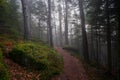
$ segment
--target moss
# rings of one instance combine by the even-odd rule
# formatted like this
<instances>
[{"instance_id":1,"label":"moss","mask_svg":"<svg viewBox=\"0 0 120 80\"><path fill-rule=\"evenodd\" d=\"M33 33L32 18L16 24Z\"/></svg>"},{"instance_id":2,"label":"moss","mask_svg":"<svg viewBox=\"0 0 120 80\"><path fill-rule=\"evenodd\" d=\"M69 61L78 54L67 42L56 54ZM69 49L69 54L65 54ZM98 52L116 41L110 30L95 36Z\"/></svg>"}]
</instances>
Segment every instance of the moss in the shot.
<instances>
[{"instance_id":1,"label":"moss","mask_svg":"<svg viewBox=\"0 0 120 80\"><path fill-rule=\"evenodd\" d=\"M63 60L61 56L53 49L46 45L42 43L36 43L28 42L24 42L26 43L17 44L16 46L10 54L11 58L16 62L20 64L22 66L28 67L29 69L33 69L41 72L43 80L44 80L54 75L60 74L62 72L63 66Z\"/></svg>"},{"instance_id":2,"label":"moss","mask_svg":"<svg viewBox=\"0 0 120 80\"><path fill-rule=\"evenodd\" d=\"M9 77L8 71L7 70L4 64L0 63L0 80L10 80Z\"/></svg>"},{"instance_id":3,"label":"moss","mask_svg":"<svg viewBox=\"0 0 120 80\"><path fill-rule=\"evenodd\" d=\"M7 70L2 60L3 59L2 56L2 52L0 48L0 80L10 80L10 78Z\"/></svg>"}]
</instances>

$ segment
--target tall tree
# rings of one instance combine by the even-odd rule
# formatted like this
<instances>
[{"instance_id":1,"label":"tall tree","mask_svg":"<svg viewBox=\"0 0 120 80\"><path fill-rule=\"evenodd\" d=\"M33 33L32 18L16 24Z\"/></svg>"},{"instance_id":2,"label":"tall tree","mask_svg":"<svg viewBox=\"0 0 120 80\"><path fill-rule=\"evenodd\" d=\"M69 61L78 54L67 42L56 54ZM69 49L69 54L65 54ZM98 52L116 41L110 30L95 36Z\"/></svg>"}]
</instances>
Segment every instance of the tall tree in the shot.
<instances>
[{"instance_id":1,"label":"tall tree","mask_svg":"<svg viewBox=\"0 0 120 80\"><path fill-rule=\"evenodd\" d=\"M21 0L23 13L24 21L24 38L25 40L29 40L30 36L30 31L29 24L28 20L29 22L28 18L29 20L28 9L27 0Z\"/></svg>"},{"instance_id":2,"label":"tall tree","mask_svg":"<svg viewBox=\"0 0 120 80\"><path fill-rule=\"evenodd\" d=\"M62 9L60 3L58 7L59 15L59 34L60 42L60 46L62 46L62 16L61 18L62 14L61 11Z\"/></svg>"},{"instance_id":3,"label":"tall tree","mask_svg":"<svg viewBox=\"0 0 120 80\"><path fill-rule=\"evenodd\" d=\"M0 31L1 29L0 33L5 33L8 27L5 25L8 25L8 20L9 18L8 17L9 13L7 0L0 0L0 12L1 10L0 15Z\"/></svg>"},{"instance_id":4,"label":"tall tree","mask_svg":"<svg viewBox=\"0 0 120 80\"><path fill-rule=\"evenodd\" d=\"M53 46L53 37L52 32L51 19L51 0L48 0L48 21L49 33L50 42L50 46L54 47Z\"/></svg>"},{"instance_id":5,"label":"tall tree","mask_svg":"<svg viewBox=\"0 0 120 80\"><path fill-rule=\"evenodd\" d=\"M65 0L65 45L69 45L68 36L68 0Z\"/></svg>"},{"instance_id":6,"label":"tall tree","mask_svg":"<svg viewBox=\"0 0 120 80\"><path fill-rule=\"evenodd\" d=\"M118 67L117 72L118 70L117 76L117 80L120 80L120 9L119 0L114 0L115 6L116 17L117 23L117 50L118 48L117 57L117 61Z\"/></svg>"},{"instance_id":7,"label":"tall tree","mask_svg":"<svg viewBox=\"0 0 120 80\"><path fill-rule=\"evenodd\" d=\"M9 21L11 28L11 33L13 33L15 35L17 36L15 37L20 36L21 30L21 22L23 21L20 20L21 18L19 10L18 12L19 6L16 0L10 0L8 1L9 11L9 16L10 20Z\"/></svg>"},{"instance_id":8,"label":"tall tree","mask_svg":"<svg viewBox=\"0 0 120 80\"><path fill-rule=\"evenodd\" d=\"M110 11L109 7L110 5L109 0L106 0L106 17L107 23L106 21L107 29L107 46L108 60L108 71L111 72L112 66L111 53L111 34L110 21L110 16L109 9Z\"/></svg>"},{"instance_id":9,"label":"tall tree","mask_svg":"<svg viewBox=\"0 0 120 80\"><path fill-rule=\"evenodd\" d=\"M101 0L91 0L87 2L87 11L86 9L87 15L86 20L87 18L87 22L91 27L91 47L92 51L91 54L93 55L90 55L94 57L93 60L97 59L97 63L100 63L101 61L100 60L102 55L101 54L101 44L105 42L106 42L106 26L105 22L106 24L105 10L103 9L105 9L103 5L105 5L103 1ZM92 46L96 46L94 48L94 50ZM105 60L102 60L102 62L104 61L105 63ZM105 44L104 46L106 46ZM95 37L92 37L93 36Z\"/></svg>"},{"instance_id":10,"label":"tall tree","mask_svg":"<svg viewBox=\"0 0 120 80\"><path fill-rule=\"evenodd\" d=\"M86 32L85 25L85 19L83 5L83 0L78 0L79 2L79 8L81 21L82 33L82 39L83 49L83 53L85 61L89 63L89 56L88 45Z\"/></svg>"},{"instance_id":11,"label":"tall tree","mask_svg":"<svg viewBox=\"0 0 120 80\"><path fill-rule=\"evenodd\" d=\"M38 22L39 34L38 32L39 36L39 37L42 41L43 40L44 30L46 26L47 22L47 6L44 1L39 0L37 1L33 1L32 4L31 8L33 8L31 10L32 14L30 15L34 15L38 21L37 24Z\"/></svg>"}]
</instances>

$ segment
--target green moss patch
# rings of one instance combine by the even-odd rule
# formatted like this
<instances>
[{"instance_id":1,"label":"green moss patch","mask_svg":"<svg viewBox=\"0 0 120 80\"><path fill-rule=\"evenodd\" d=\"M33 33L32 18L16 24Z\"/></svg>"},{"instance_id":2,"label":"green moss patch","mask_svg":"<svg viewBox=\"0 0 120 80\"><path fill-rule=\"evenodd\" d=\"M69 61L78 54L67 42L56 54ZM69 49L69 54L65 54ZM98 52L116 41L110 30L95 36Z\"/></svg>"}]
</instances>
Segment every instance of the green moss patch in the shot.
<instances>
[{"instance_id":1,"label":"green moss patch","mask_svg":"<svg viewBox=\"0 0 120 80\"><path fill-rule=\"evenodd\" d=\"M49 47L42 43L36 43L28 42L24 42L26 43L21 43L16 45L16 46L10 54L10 56L14 61L18 63L22 66L28 67L30 69L39 71L41 73L41 77L45 80L48 78L49 78L54 75L60 74L62 72L63 66L63 60L61 56L53 49Z\"/></svg>"},{"instance_id":2,"label":"green moss patch","mask_svg":"<svg viewBox=\"0 0 120 80\"><path fill-rule=\"evenodd\" d=\"M3 59L2 56L2 52L0 48L0 80L10 80L9 77L9 75L7 70L2 60Z\"/></svg>"}]
</instances>

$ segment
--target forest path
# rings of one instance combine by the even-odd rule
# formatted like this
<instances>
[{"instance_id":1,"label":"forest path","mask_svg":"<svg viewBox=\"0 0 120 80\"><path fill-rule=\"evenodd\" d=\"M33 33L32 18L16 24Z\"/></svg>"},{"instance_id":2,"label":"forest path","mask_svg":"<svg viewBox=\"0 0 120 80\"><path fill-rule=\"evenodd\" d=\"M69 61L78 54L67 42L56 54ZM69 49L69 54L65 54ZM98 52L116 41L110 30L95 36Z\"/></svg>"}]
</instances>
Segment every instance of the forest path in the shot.
<instances>
[{"instance_id":1,"label":"forest path","mask_svg":"<svg viewBox=\"0 0 120 80\"><path fill-rule=\"evenodd\" d=\"M51 80L88 80L88 78L84 68L82 64L82 62L81 62L76 58L70 55L71 54L61 48L55 48L59 54L60 53L63 57L64 61L64 70L62 74L58 77L54 79Z\"/></svg>"}]
</instances>

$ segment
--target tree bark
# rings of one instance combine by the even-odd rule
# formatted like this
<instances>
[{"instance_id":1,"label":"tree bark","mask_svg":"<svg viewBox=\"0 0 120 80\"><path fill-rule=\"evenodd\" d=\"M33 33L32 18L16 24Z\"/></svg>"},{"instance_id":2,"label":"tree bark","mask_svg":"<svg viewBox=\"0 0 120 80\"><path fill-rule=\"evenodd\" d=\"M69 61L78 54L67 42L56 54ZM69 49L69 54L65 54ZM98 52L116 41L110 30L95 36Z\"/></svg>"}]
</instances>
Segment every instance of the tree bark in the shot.
<instances>
[{"instance_id":1,"label":"tree bark","mask_svg":"<svg viewBox=\"0 0 120 80\"><path fill-rule=\"evenodd\" d=\"M59 8L58 12L59 10L59 35L60 41L60 45L61 47L63 43L62 42L62 21L61 23L62 18L61 20L62 15L61 11L62 9L60 3L58 7Z\"/></svg>"},{"instance_id":2,"label":"tree bark","mask_svg":"<svg viewBox=\"0 0 120 80\"><path fill-rule=\"evenodd\" d=\"M66 12L65 17L65 44L68 45L69 45L68 36L68 7L67 0L65 0L65 7L66 5L65 10L65 14Z\"/></svg>"},{"instance_id":3,"label":"tree bark","mask_svg":"<svg viewBox=\"0 0 120 80\"><path fill-rule=\"evenodd\" d=\"M89 58L88 45L86 32L85 25L85 19L83 7L83 0L78 0L79 2L79 8L81 21L82 33L82 38L83 44L82 42L83 46L83 55L86 62L89 63Z\"/></svg>"},{"instance_id":4,"label":"tree bark","mask_svg":"<svg viewBox=\"0 0 120 80\"><path fill-rule=\"evenodd\" d=\"M117 25L117 30L118 28L117 33L117 50L118 48L117 55L117 68L118 66L117 73L117 80L120 80L120 7L119 0L114 0L115 2L115 9L116 13Z\"/></svg>"},{"instance_id":5,"label":"tree bark","mask_svg":"<svg viewBox=\"0 0 120 80\"><path fill-rule=\"evenodd\" d=\"M23 12L24 25L24 38L25 40L29 40L30 34L29 22L28 18L29 20L28 11L27 0L21 0Z\"/></svg>"},{"instance_id":6,"label":"tree bark","mask_svg":"<svg viewBox=\"0 0 120 80\"><path fill-rule=\"evenodd\" d=\"M52 32L51 19L51 0L48 0L48 22L49 32L50 38L49 36L50 42L50 46L54 47L53 46L53 37Z\"/></svg>"},{"instance_id":7,"label":"tree bark","mask_svg":"<svg viewBox=\"0 0 120 80\"><path fill-rule=\"evenodd\" d=\"M106 14L107 24L106 22L107 30L107 47L108 61L108 72L110 73L112 69L112 62L111 58L112 60L111 51L111 32L110 23L110 19L109 6L109 0L106 0Z\"/></svg>"},{"instance_id":8,"label":"tree bark","mask_svg":"<svg viewBox=\"0 0 120 80\"><path fill-rule=\"evenodd\" d=\"M93 27L91 25L91 57L93 61L95 59L95 55L94 46L94 36L93 31Z\"/></svg>"}]
</instances>

